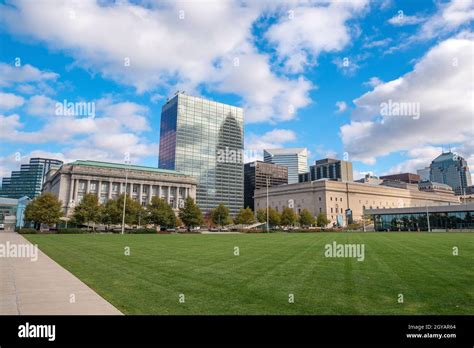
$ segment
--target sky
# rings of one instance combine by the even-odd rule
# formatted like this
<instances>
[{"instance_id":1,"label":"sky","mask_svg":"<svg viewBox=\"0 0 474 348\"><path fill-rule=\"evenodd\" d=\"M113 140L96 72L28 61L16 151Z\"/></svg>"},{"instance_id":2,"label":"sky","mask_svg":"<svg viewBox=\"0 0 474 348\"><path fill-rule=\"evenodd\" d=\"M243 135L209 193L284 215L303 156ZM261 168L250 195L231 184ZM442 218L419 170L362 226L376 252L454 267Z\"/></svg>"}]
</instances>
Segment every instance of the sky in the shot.
<instances>
[{"instance_id":1,"label":"sky","mask_svg":"<svg viewBox=\"0 0 474 348\"><path fill-rule=\"evenodd\" d=\"M355 179L367 174L382 175L415 170L426 166L443 151L450 149L465 157L474 175L474 2L469 0L435 1L428 0L278 1L261 0L247 1L116 1L0 0L0 179L33 157L52 157L68 162L80 159L122 162L127 152L132 163L157 167L158 163L160 116L162 106L177 90L244 108L245 161L260 159L264 148L305 147L309 150L309 165L319 158L334 157L353 161ZM89 107L69 113L58 106L67 103Z\"/></svg>"}]
</instances>

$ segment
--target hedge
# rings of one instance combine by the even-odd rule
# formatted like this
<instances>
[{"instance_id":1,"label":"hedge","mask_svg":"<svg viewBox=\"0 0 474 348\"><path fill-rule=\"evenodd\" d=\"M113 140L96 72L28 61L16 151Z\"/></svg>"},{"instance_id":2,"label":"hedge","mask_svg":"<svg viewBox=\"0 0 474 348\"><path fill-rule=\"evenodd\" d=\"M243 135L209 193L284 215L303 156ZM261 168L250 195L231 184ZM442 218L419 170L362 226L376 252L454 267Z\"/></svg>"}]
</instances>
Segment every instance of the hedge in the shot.
<instances>
[{"instance_id":1,"label":"hedge","mask_svg":"<svg viewBox=\"0 0 474 348\"><path fill-rule=\"evenodd\" d=\"M39 233L39 231L33 228L21 228L16 231L20 234L35 234Z\"/></svg>"}]
</instances>

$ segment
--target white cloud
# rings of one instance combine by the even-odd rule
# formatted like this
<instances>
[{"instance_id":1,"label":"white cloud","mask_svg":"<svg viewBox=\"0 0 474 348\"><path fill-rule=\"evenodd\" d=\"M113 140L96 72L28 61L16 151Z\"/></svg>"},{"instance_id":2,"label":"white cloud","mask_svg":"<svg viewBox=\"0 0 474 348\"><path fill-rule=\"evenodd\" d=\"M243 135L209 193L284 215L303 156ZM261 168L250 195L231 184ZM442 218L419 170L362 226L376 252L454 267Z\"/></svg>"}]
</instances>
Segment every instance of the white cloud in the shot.
<instances>
[{"instance_id":1,"label":"white cloud","mask_svg":"<svg viewBox=\"0 0 474 348\"><path fill-rule=\"evenodd\" d=\"M347 106L346 102L342 101L337 101L335 104L337 108L336 113L341 113L347 110Z\"/></svg>"},{"instance_id":2,"label":"white cloud","mask_svg":"<svg viewBox=\"0 0 474 348\"><path fill-rule=\"evenodd\" d=\"M367 81L363 83L363 86L367 86L373 88L383 83L383 81L377 77L375 76L373 77L372 77Z\"/></svg>"},{"instance_id":3,"label":"white cloud","mask_svg":"<svg viewBox=\"0 0 474 348\"><path fill-rule=\"evenodd\" d=\"M289 6L283 8L283 14L279 19L278 23L272 26L264 36L274 45L280 60L284 62L286 69L290 72L295 73L303 71L307 64L314 65L318 56L322 52L336 52L341 50L351 42L351 29L347 23L351 19L363 12L367 4L366 0L336 1L328 3L321 3L317 6L310 6L302 1L293 7Z\"/></svg>"},{"instance_id":4,"label":"white cloud","mask_svg":"<svg viewBox=\"0 0 474 348\"><path fill-rule=\"evenodd\" d=\"M51 80L55 80L60 76L53 72L43 71L39 70L39 69L28 64L17 67L15 65L11 65L0 62L0 86L10 86L17 83L39 82ZM0 5L0 9L3 10L3 9Z\"/></svg>"},{"instance_id":5,"label":"white cloud","mask_svg":"<svg viewBox=\"0 0 474 348\"><path fill-rule=\"evenodd\" d=\"M418 24L426 20L426 18L417 16L415 15L412 16L406 15L402 12L403 13L399 13L388 20L389 23L393 25L398 26L413 25Z\"/></svg>"},{"instance_id":6,"label":"white cloud","mask_svg":"<svg viewBox=\"0 0 474 348\"><path fill-rule=\"evenodd\" d=\"M0 92L0 109L7 110L15 108L20 106L24 104L24 98L11 93L4 93Z\"/></svg>"},{"instance_id":7,"label":"white cloud","mask_svg":"<svg viewBox=\"0 0 474 348\"><path fill-rule=\"evenodd\" d=\"M31 115L38 116L51 116L55 115L56 105L57 101L43 95L36 95L31 97L28 101L26 108L27 113Z\"/></svg>"},{"instance_id":8,"label":"white cloud","mask_svg":"<svg viewBox=\"0 0 474 348\"><path fill-rule=\"evenodd\" d=\"M462 143L474 137L474 122L472 104L472 97L474 89L474 81L472 77L472 66L474 46L473 34L463 33L456 37L442 42L430 49L411 71L395 80L378 85L371 91L354 100L355 107L351 123L341 127L341 134L344 145L352 159L359 160L369 164L375 164L376 157L386 155L392 152L442 144ZM414 102L420 104L420 117L380 117L380 104L391 99L396 102Z\"/></svg>"},{"instance_id":9,"label":"white cloud","mask_svg":"<svg viewBox=\"0 0 474 348\"><path fill-rule=\"evenodd\" d=\"M236 1L214 1L203 6L201 2L179 1L159 3L149 2L146 7L124 1L104 5L93 1L47 1L35 2L19 0L10 5L0 5L4 24L13 33L31 37L45 43L53 50L60 50L75 58L74 66L79 66L126 85L134 86L139 93L148 92L155 94L159 88L184 90L189 93L196 93L202 85L224 92L236 94L243 97L243 103L247 108L246 121L251 122L290 120L295 117L298 109L310 104L309 91L312 87L311 83L303 78L289 78L275 74L271 68L268 56L259 52L253 47L252 25L265 9L275 11L275 6L266 3L249 5ZM331 5L334 13L338 7L345 13L346 20L357 5L344 6ZM320 49L332 49L328 42ZM241 63L240 68L235 68L236 59Z\"/></svg>"},{"instance_id":10,"label":"white cloud","mask_svg":"<svg viewBox=\"0 0 474 348\"><path fill-rule=\"evenodd\" d=\"M393 166L386 172L381 175L385 175L401 173L409 172L412 173L416 173L417 169L422 169L430 165L431 161L442 153L442 147L430 146L426 146L422 147L416 148L411 149L404 155L410 158Z\"/></svg>"}]
</instances>

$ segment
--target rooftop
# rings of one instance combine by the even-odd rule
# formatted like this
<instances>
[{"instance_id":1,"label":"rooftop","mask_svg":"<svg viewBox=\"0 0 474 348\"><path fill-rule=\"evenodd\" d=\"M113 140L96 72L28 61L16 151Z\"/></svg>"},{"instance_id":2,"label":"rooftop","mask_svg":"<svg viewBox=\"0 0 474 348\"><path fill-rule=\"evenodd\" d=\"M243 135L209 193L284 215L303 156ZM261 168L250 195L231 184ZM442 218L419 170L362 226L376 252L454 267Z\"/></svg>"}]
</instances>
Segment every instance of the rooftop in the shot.
<instances>
[{"instance_id":1,"label":"rooftop","mask_svg":"<svg viewBox=\"0 0 474 348\"><path fill-rule=\"evenodd\" d=\"M136 165L132 165L120 163L105 162L88 160L78 160L71 163L68 163L68 165L81 166L90 166L106 168L121 169L125 169L143 171L159 173L165 174L176 175L180 175L184 176L185 174L172 170Z\"/></svg>"},{"instance_id":2,"label":"rooftop","mask_svg":"<svg viewBox=\"0 0 474 348\"><path fill-rule=\"evenodd\" d=\"M287 155L305 152L308 150L305 148L279 148L277 149L264 149L264 151L272 155Z\"/></svg>"}]
</instances>

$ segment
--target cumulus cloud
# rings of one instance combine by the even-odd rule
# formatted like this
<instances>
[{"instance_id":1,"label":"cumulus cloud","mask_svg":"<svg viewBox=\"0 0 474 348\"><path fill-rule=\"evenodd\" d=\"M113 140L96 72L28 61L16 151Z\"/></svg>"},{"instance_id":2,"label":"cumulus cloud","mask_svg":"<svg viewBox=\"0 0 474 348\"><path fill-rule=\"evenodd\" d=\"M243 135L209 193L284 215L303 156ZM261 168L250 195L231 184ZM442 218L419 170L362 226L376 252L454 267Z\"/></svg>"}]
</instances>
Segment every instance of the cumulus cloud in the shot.
<instances>
[{"instance_id":1,"label":"cumulus cloud","mask_svg":"<svg viewBox=\"0 0 474 348\"><path fill-rule=\"evenodd\" d=\"M275 11L278 7L265 2L244 6L240 1L215 1L207 7L198 2L180 1L158 3L150 2L146 6L124 1L108 4L92 1L43 1L39 3L23 0L18 0L9 5L0 5L3 15L2 23L13 33L33 38L45 43L53 50L61 50L75 58L74 66L79 66L126 85L134 86L139 93L150 92L154 96L159 89L179 89L198 94L200 87L205 86L222 92L236 94L242 97L242 104L247 108L246 121L251 122L290 120L295 117L298 109L310 104L309 92L312 87L311 83L302 77L287 77L274 73L268 55L261 53L253 46L252 25L265 11ZM342 13L341 23L348 19L359 7L357 0L353 5L331 5L331 12L325 16L335 15L339 8ZM347 43L346 30L338 27L335 31L344 31L336 41L341 44ZM331 43L325 42L318 50L333 50Z\"/></svg>"},{"instance_id":2,"label":"cumulus cloud","mask_svg":"<svg viewBox=\"0 0 474 348\"><path fill-rule=\"evenodd\" d=\"M469 33L462 33L455 37L441 42L429 50L414 67L412 71L394 80L378 85L371 91L354 100L355 108L351 116L351 123L342 126L340 130L343 142L351 157L369 164L374 164L377 156L383 156L396 151L456 142L461 143L474 137L473 111L471 101L474 88L474 82L472 78L472 66L474 47L473 35ZM403 102L418 103L420 110L419 118L402 116L380 116L381 104L391 100L397 103Z\"/></svg>"},{"instance_id":3,"label":"cumulus cloud","mask_svg":"<svg viewBox=\"0 0 474 348\"><path fill-rule=\"evenodd\" d=\"M318 56L321 52L338 52L348 45L351 39L351 29L347 22L363 12L368 2L364 0L357 0L353 1L336 1L328 3L320 3L320 6L311 6L304 2L297 3L294 7L284 8L286 14L280 17L278 23L272 26L264 36L275 46L278 55L288 71L294 73L303 71L306 65L314 65Z\"/></svg>"},{"instance_id":4,"label":"cumulus cloud","mask_svg":"<svg viewBox=\"0 0 474 348\"><path fill-rule=\"evenodd\" d=\"M415 15L412 16L406 15L402 12L399 12L399 13L388 20L389 23L393 25L398 26L413 25L418 24L426 20L424 17L420 17Z\"/></svg>"},{"instance_id":5,"label":"cumulus cloud","mask_svg":"<svg viewBox=\"0 0 474 348\"><path fill-rule=\"evenodd\" d=\"M373 88L383 83L383 81L377 77L375 76L373 77L372 77L367 81L363 83L363 86L367 86Z\"/></svg>"},{"instance_id":6,"label":"cumulus cloud","mask_svg":"<svg viewBox=\"0 0 474 348\"><path fill-rule=\"evenodd\" d=\"M15 108L20 106L24 104L24 98L11 93L4 93L0 92L0 109L7 110Z\"/></svg>"},{"instance_id":7,"label":"cumulus cloud","mask_svg":"<svg viewBox=\"0 0 474 348\"><path fill-rule=\"evenodd\" d=\"M346 102L342 101L338 101L335 103L336 109L337 107L336 113L341 113L347 110L347 106Z\"/></svg>"},{"instance_id":8,"label":"cumulus cloud","mask_svg":"<svg viewBox=\"0 0 474 348\"><path fill-rule=\"evenodd\" d=\"M258 160L262 160L263 156L263 149L280 148L286 143L296 140L296 134L294 131L287 129L274 129L265 133L261 134L250 133L245 139L245 146L244 161L247 162Z\"/></svg>"}]
</instances>

